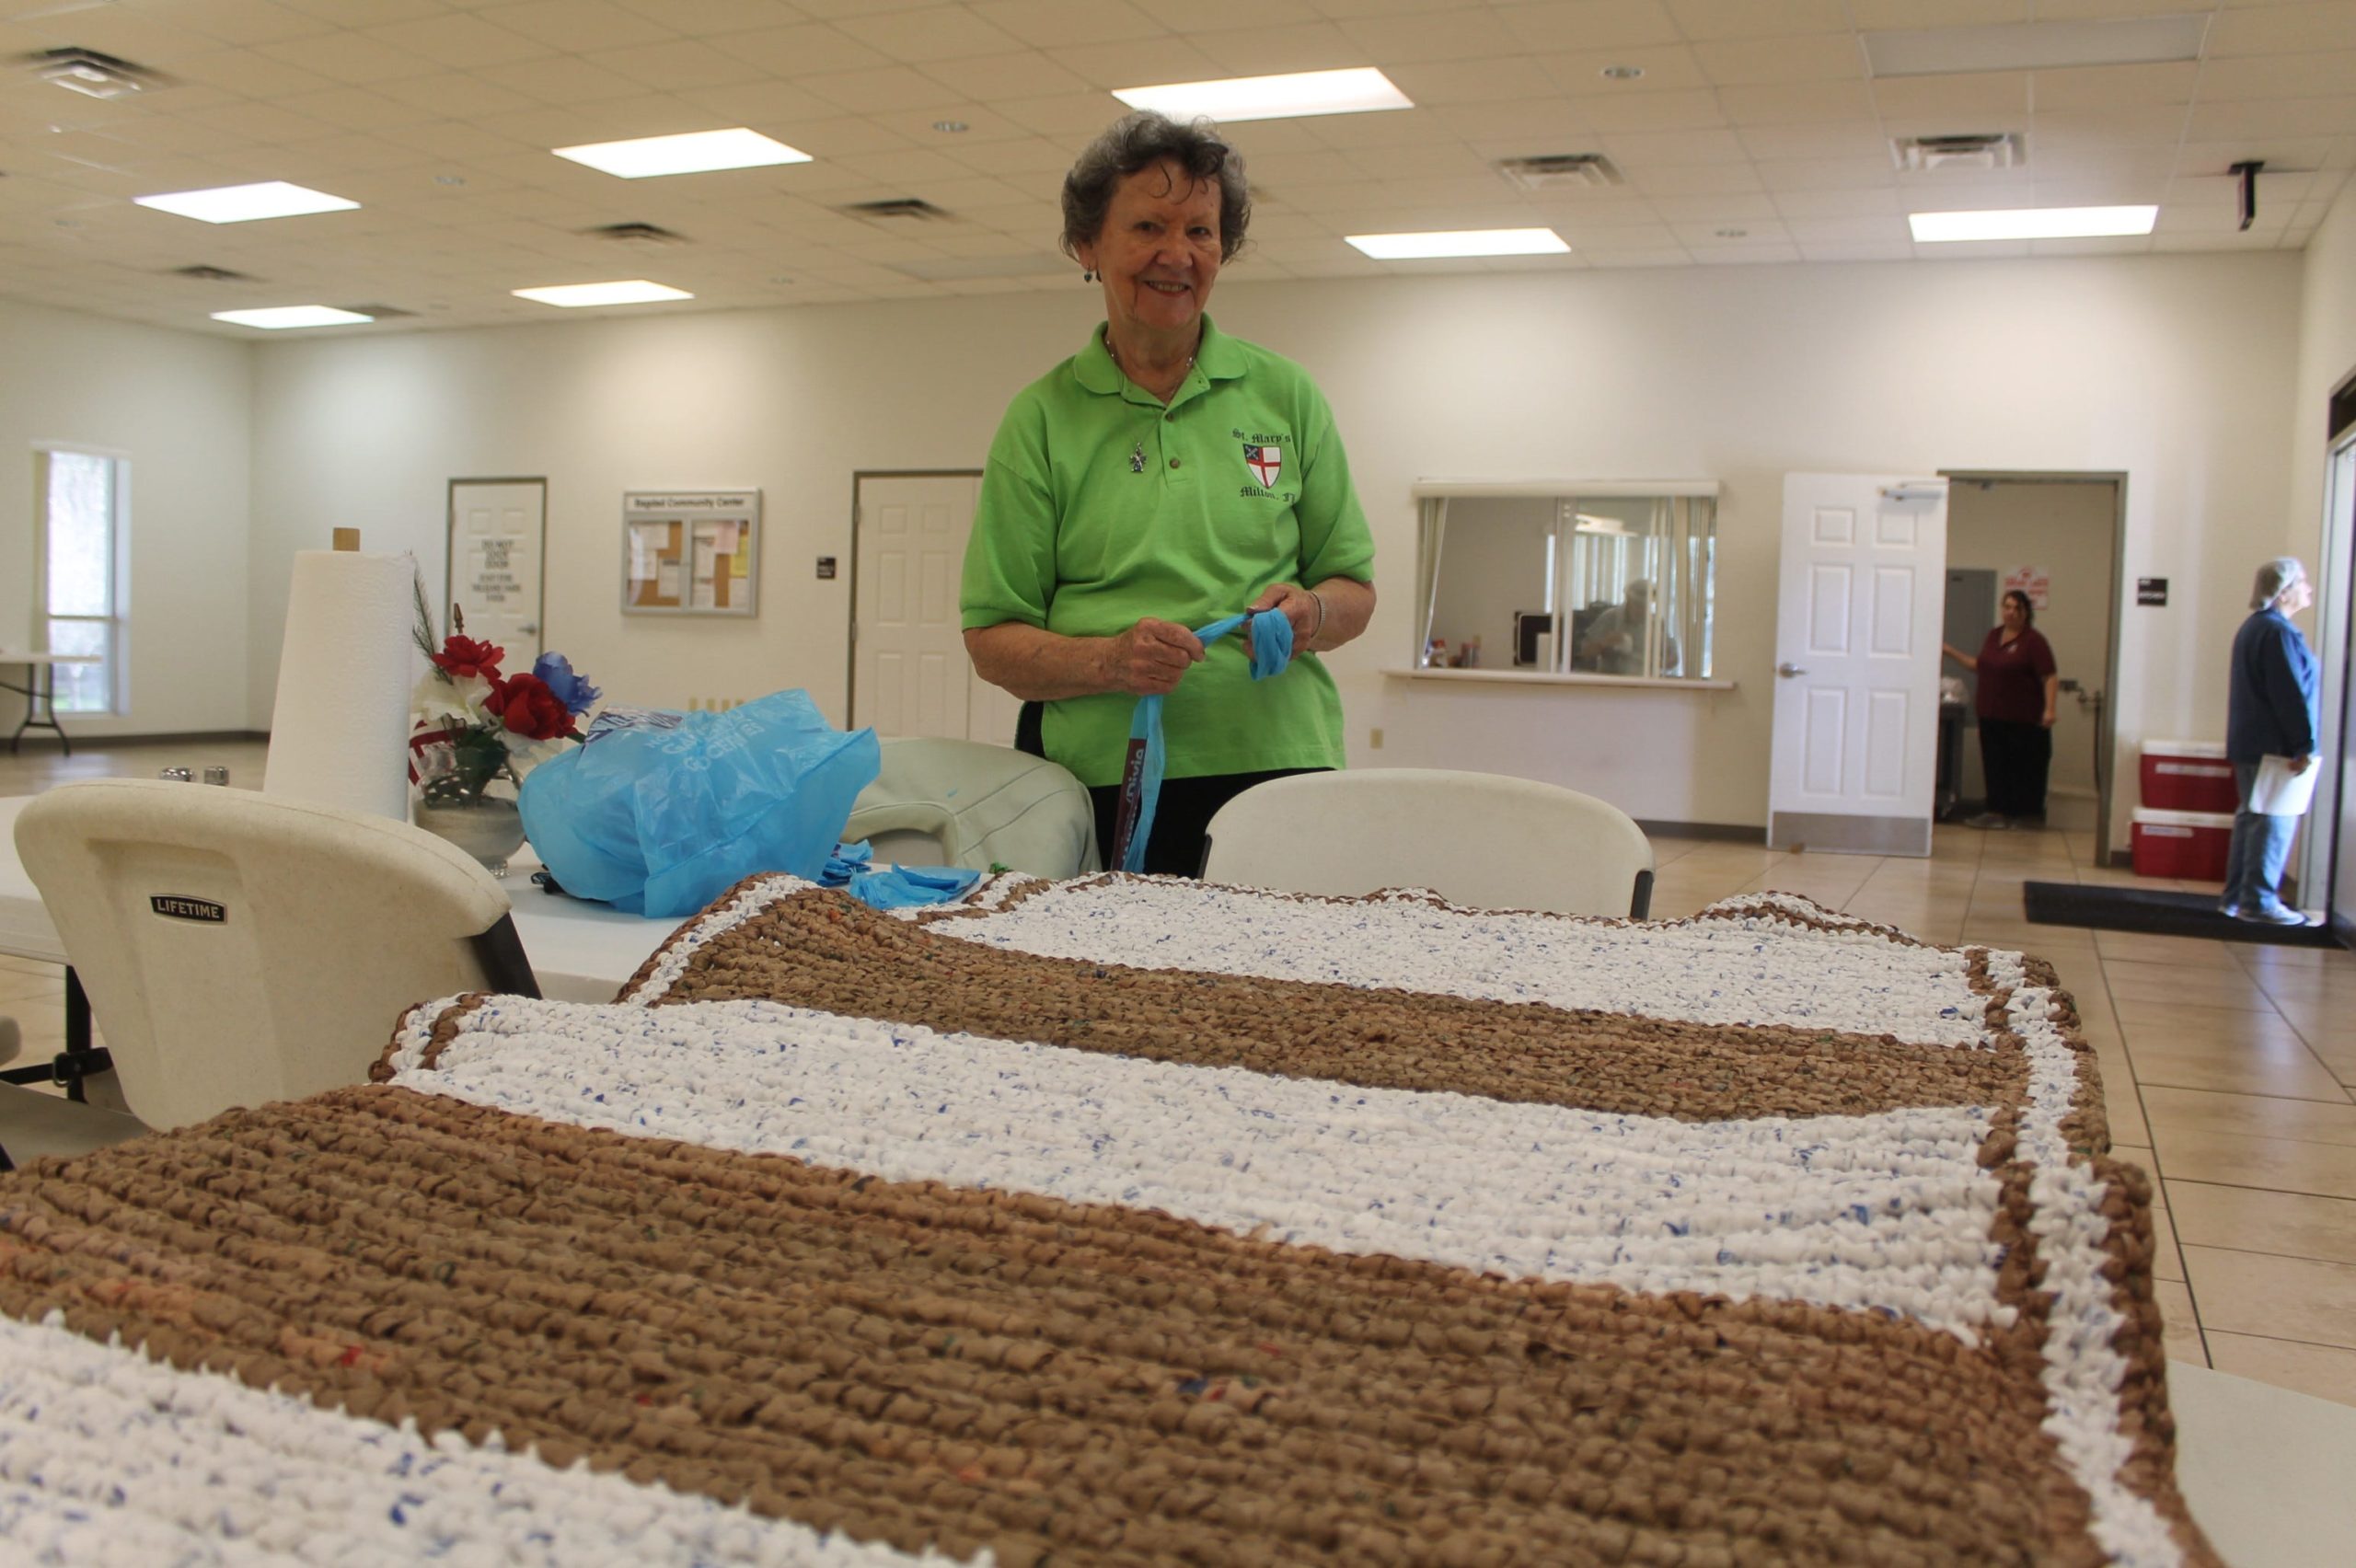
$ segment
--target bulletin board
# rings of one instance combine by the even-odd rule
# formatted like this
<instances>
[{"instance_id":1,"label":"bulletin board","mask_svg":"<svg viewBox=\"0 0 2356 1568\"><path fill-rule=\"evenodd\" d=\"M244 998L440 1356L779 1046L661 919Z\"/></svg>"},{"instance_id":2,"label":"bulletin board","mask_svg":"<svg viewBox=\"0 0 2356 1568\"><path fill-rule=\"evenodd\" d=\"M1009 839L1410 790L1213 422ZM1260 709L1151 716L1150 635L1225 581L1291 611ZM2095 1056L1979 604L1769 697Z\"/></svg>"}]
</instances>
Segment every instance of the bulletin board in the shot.
<instances>
[{"instance_id":1,"label":"bulletin board","mask_svg":"<svg viewBox=\"0 0 2356 1568\"><path fill-rule=\"evenodd\" d=\"M624 492L622 608L625 613L752 617L756 612L756 557L761 500L758 490Z\"/></svg>"}]
</instances>

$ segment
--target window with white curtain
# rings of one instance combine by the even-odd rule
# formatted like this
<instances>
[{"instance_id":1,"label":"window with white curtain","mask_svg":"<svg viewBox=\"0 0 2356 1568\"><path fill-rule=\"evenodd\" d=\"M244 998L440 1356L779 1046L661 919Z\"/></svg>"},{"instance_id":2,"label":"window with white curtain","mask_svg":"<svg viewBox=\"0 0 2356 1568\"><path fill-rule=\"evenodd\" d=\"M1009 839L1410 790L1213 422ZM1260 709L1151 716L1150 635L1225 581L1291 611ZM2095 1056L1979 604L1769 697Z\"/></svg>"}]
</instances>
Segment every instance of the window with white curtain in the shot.
<instances>
[{"instance_id":1,"label":"window with white curtain","mask_svg":"<svg viewBox=\"0 0 2356 1568\"><path fill-rule=\"evenodd\" d=\"M1534 674L1703 679L1712 676L1716 485L1708 481L1507 484L1434 481L1416 487L1420 511L1418 665L1518 670Z\"/></svg>"},{"instance_id":2,"label":"window with white curtain","mask_svg":"<svg viewBox=\"0 0 2356 1568\"><path fill-rule=\"evenodd\" d=\"M49 652L96 655L95 662L61 663L54 669L54 707L60 713L110 714L127 710L123 653L129 463L120 456L64 448L46 448L36 451L35 563L36 637Z\"/></svg>"}]
</instances>

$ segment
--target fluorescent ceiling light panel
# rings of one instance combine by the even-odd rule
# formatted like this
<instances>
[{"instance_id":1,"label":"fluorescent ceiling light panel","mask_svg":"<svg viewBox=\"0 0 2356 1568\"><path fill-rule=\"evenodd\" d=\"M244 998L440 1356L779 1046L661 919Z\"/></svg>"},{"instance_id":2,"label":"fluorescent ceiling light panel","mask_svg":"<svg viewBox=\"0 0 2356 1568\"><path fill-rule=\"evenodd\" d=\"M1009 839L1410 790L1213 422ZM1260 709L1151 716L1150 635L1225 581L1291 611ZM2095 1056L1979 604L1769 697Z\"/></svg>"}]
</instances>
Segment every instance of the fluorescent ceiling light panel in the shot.
<instances>
[{"instance_id":1,"label":"fluorescent ceiling light panel","mask_svg":"<svg viewBox=\"0 0 2356 1568\"><path fill-rule=\"evenodd\" d=\"M627 179L809 162L812 156L750 129L739 128L585 144L552 149L555 155Z\"/></svg>"},{"instance_id":2,"label":"fluorescent ceiling light panel","mask_svg":"<svg viewBox=\"0 0 2356 1568\"><path fill-rule=\"evenodd\" d=\"M1914 240L1921 243L2143 236L2152 233L2158 210L2154 204L2096 207L2064 207L1911 213L1909 220Z\"/></svg>"},{"instance_id":3,"label":"fluorescent ceiling light panel","mask_svg":"<svg viewBox=\"0 0 2356 1568\"><path fill-rule=\"evenodd\" d=\"M213 319L265 329L280 329L369 323L375 319L371 316L323 306L294 306L223 311L212 313Z\"/></svg>"},{"instance_id":4,"label":"fluorescent ceiling light panel","mask_svg":"<svg viewBox=\"0 0 2356 1568\"><path fill-rule=\"evenodd\" d=\"M1202 116L1225 122L1412 109L1414 103L1376 68L1357 68L1161 85L1114 90L1114 96L1135 109L1155 110L1183 122Z\"/></svg>"},{"instance_id":5,"label":"fluorescent ceiling light panel","mask_svg":"<svg viewBox=\"0 0 2356 1568\"><path fill-rule=\"evenodd\" d=\"M1913 30L1865 32L1863 36L1871 75L1877 77L2016 70L2053 69L2195 60L2200 56L2210 15L2202 13L2107 20L2012 23Z\"/></svg>"},{"instance_id":6,"label":"fluorescent ceiling light panel","mask_svg":"<svg viewBox=\"0 0 2356 1568\"><path fill-rule=\"evenodd\" d=\"M1370 258L1382 260L1400 259L1556 254L1568 252L1571 248L1550 227L1349 236L1345 241Z\"/></svg>"},{"instance_id":7,"label":"fluorescent ceiling light panel","mask_svg":"<svg viewBox=\"0 0 2356 1568\"><path fill-rule=\"evenodd\" d=\"M693 294L644 280L617 282L512 290L516 296L566 308L656 302L694 298Z\"/></svg>"},{"instance_id":8,"label":"fluorescent ceiling light panel","mask_svg":"<svg viewBox=\"0 0 2356 1568\"><path fill-rule=\"evenodd\" d=\"M359 202L282 181L270 181L245 185L135 197L136 204L210 223L223 224L358 209Z\"/></svg>"}]
</instances>

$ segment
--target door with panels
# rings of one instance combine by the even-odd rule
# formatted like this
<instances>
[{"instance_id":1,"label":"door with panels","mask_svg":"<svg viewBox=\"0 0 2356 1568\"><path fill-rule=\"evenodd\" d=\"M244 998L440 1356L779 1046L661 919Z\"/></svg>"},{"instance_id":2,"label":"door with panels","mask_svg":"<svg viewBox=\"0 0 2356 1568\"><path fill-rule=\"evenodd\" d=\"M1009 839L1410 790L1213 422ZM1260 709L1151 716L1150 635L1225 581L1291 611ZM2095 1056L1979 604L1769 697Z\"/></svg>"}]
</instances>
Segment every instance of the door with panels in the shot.
<instances>
[{"instance_id":1,"label":"door with panels","mask_svg":"<svg viewBox=\"0 0 2356 1568\"><path fill-rule=\"evenodd\" d=\"M1785 477L1769 816L1771 847L1924 857L1930 852L1934 805L1938 673L1946 549L1946 482L1864 476L1795 474Z\"/></svg>"},{"instance_id":2,"label":"door with panels","mask_svg":"<svg viewBox=\"0 0 2356 1568\"><path fill-rule=\"evenodd\" d=\"M860 476L857 483L851 722L886 736L935 736L1012 744L1018 703L975 675L964 645L958 605L960 576L980 480L978 472Z\"/></svg>"}]
</instances>

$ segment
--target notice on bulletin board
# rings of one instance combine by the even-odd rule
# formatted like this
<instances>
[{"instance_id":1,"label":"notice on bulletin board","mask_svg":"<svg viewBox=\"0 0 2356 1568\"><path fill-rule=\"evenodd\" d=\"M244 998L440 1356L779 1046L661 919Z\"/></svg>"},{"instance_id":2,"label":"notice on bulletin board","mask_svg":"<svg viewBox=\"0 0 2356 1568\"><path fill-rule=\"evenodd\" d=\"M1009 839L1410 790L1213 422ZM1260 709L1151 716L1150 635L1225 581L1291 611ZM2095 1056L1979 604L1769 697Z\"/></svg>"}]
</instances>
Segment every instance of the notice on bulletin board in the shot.
<instances>
[{"instance_id":1,"label":"notice on bulletin board","mask_svg":"<svg viewBox=\"0 0 2356 1568\"><path fill-rule=\"evenodd\" d=\"M623 608L626 613L753 616L756 579L752 560L759 528L760 491L755 490L626 492L624 498L624 558Z\"/></svg>"},{"instance_id":2,"label":"notice on bulletin board","mask_svg":"<svg viewBox=\"0 0 2356 1568\"><path fill-rule=\"evenodd\" d=\"M2050 574L2047 568L2033 565L2014 567L2003 574L2002 586L2004 592L2019 591L2026 595L2034 610L2044 611L2050 607Z\"/></svg>"}]
</instances>

